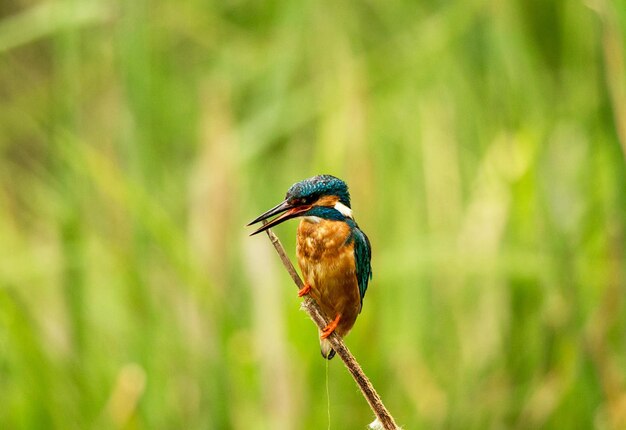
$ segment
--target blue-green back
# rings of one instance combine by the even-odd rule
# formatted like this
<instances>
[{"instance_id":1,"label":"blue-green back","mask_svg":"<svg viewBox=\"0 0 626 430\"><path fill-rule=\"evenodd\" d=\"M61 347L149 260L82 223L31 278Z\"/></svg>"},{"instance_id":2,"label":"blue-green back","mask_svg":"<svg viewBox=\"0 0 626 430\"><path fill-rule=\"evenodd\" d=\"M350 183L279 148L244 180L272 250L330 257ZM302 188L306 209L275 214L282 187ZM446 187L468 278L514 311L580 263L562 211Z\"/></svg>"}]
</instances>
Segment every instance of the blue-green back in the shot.
<instances>
[{"instance_id":1,"label":"blue-green back","mask_svg":"<svg viewBox=\"0 0 626 430\"><path fill-rule=\"evenodd\" d=\"M353 220L349 219L345 221L351 226L352 234L349 240L354 241L354 249L356 268L356 273L360 294L361 304L367 290L369 281L372 277L371 260L371 247L368 237L360 229L356 223Z\"/></svg>"}]
</instances>

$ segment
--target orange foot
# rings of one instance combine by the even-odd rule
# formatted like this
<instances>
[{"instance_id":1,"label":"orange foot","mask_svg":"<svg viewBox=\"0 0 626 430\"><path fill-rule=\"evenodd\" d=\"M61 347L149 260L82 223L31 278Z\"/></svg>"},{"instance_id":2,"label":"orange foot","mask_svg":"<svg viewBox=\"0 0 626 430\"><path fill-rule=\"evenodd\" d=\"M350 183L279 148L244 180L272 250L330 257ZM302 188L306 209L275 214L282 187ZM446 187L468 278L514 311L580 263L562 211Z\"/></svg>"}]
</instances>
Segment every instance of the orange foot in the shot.
<instances>
[{"instance_id":1,"label":"orange foot","mask_svg":"<svg viewBox=\"0 0 626 430\"><path fill-rule=\"evenodd\" d=\"M308 294L311 289L311 287L309 284L305 284L302 289L301 288L298 292L298 297L301 297L307 294Z\"/></svg>"},{"instance_id":2,"label":"orange foot","mask_svg":"<svg viewBox=\"0 0 626 430\"><path fill-rule=\"evenodd\" d=\"M323 330L320 337L321 339L325 339L330 336L330 335L337 327L341 318L341 314L337 314L337 315L334 320L329 323Z\"/></svg>"}]
</instances>

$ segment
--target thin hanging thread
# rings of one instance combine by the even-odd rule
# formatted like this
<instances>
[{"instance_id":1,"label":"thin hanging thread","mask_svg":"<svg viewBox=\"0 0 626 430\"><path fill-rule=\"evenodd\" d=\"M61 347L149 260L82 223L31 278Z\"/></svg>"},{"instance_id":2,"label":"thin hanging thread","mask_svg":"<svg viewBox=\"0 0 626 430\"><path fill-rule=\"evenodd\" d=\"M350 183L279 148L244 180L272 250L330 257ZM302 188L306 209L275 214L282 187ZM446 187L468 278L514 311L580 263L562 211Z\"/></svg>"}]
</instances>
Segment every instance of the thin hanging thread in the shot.
<instances>
[{"instance_id":1,"label":"thin hanging thread","mask_svg":"<svg viewBox=\"0 0 626 430\"><path fill-rule=\"evenodd\" d=\"M329 361L331 360L325 360L326 364L326 384L327 406L328 428L328 430L330 430L331 426L330 400L329 381Z\"/></svg>"}]
</instances>

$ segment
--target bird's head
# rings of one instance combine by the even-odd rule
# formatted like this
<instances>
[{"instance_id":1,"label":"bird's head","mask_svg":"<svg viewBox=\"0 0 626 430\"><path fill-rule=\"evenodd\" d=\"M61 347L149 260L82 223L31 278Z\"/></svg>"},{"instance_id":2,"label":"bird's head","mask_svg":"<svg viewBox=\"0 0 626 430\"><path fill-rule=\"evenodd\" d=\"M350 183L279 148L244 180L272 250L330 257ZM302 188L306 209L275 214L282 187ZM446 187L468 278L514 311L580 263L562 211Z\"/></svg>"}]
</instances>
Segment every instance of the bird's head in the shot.
<instances>
[{"instance_id":1,"label":"bird's head","mask_svg":"<svg viewBox=\"0 0 626 430\"><path fill-rule=\"evenodd\" d=\"M351 218L350 198L347 186L345 182L331 175L318 175L296 183L290 187L283 202L259 216L248 224L249 226L269 218L275 215L280 215L255 231L251 235L261 232L292 218L306 216L315 216L324 218L339 219L346 217Z\"/></svg>"}]
</instances>

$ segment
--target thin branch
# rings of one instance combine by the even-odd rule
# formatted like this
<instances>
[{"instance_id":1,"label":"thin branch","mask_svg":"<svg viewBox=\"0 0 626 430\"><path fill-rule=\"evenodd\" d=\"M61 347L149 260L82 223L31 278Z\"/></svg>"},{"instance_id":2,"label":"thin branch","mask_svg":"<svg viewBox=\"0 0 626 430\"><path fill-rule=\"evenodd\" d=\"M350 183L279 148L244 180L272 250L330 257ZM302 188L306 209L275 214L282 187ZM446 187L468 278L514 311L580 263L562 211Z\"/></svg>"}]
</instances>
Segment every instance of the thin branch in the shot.
<instances>
[{"instance_id":1,"label":"thin branch","mask_svg":"<svg viewBox=\"0 0 626 430\"><path fill-rule=\"evenodd\" d=\"M334 332L328 338L337 355L341 358L363 394L378 419L374 422L386 430L400 430L393 418L384 405L380 397L356 360L345 344L342 338ZM290 260L286 254L284 249L277 236L269 228L266 232L270 240L277 252L282 262L296 285L298 289L302 289L304 285ZM321 330L328 324L327 320L316 302L311 298L307 297L303 302L302 307Z\"/></svg>"}]
</instances>

